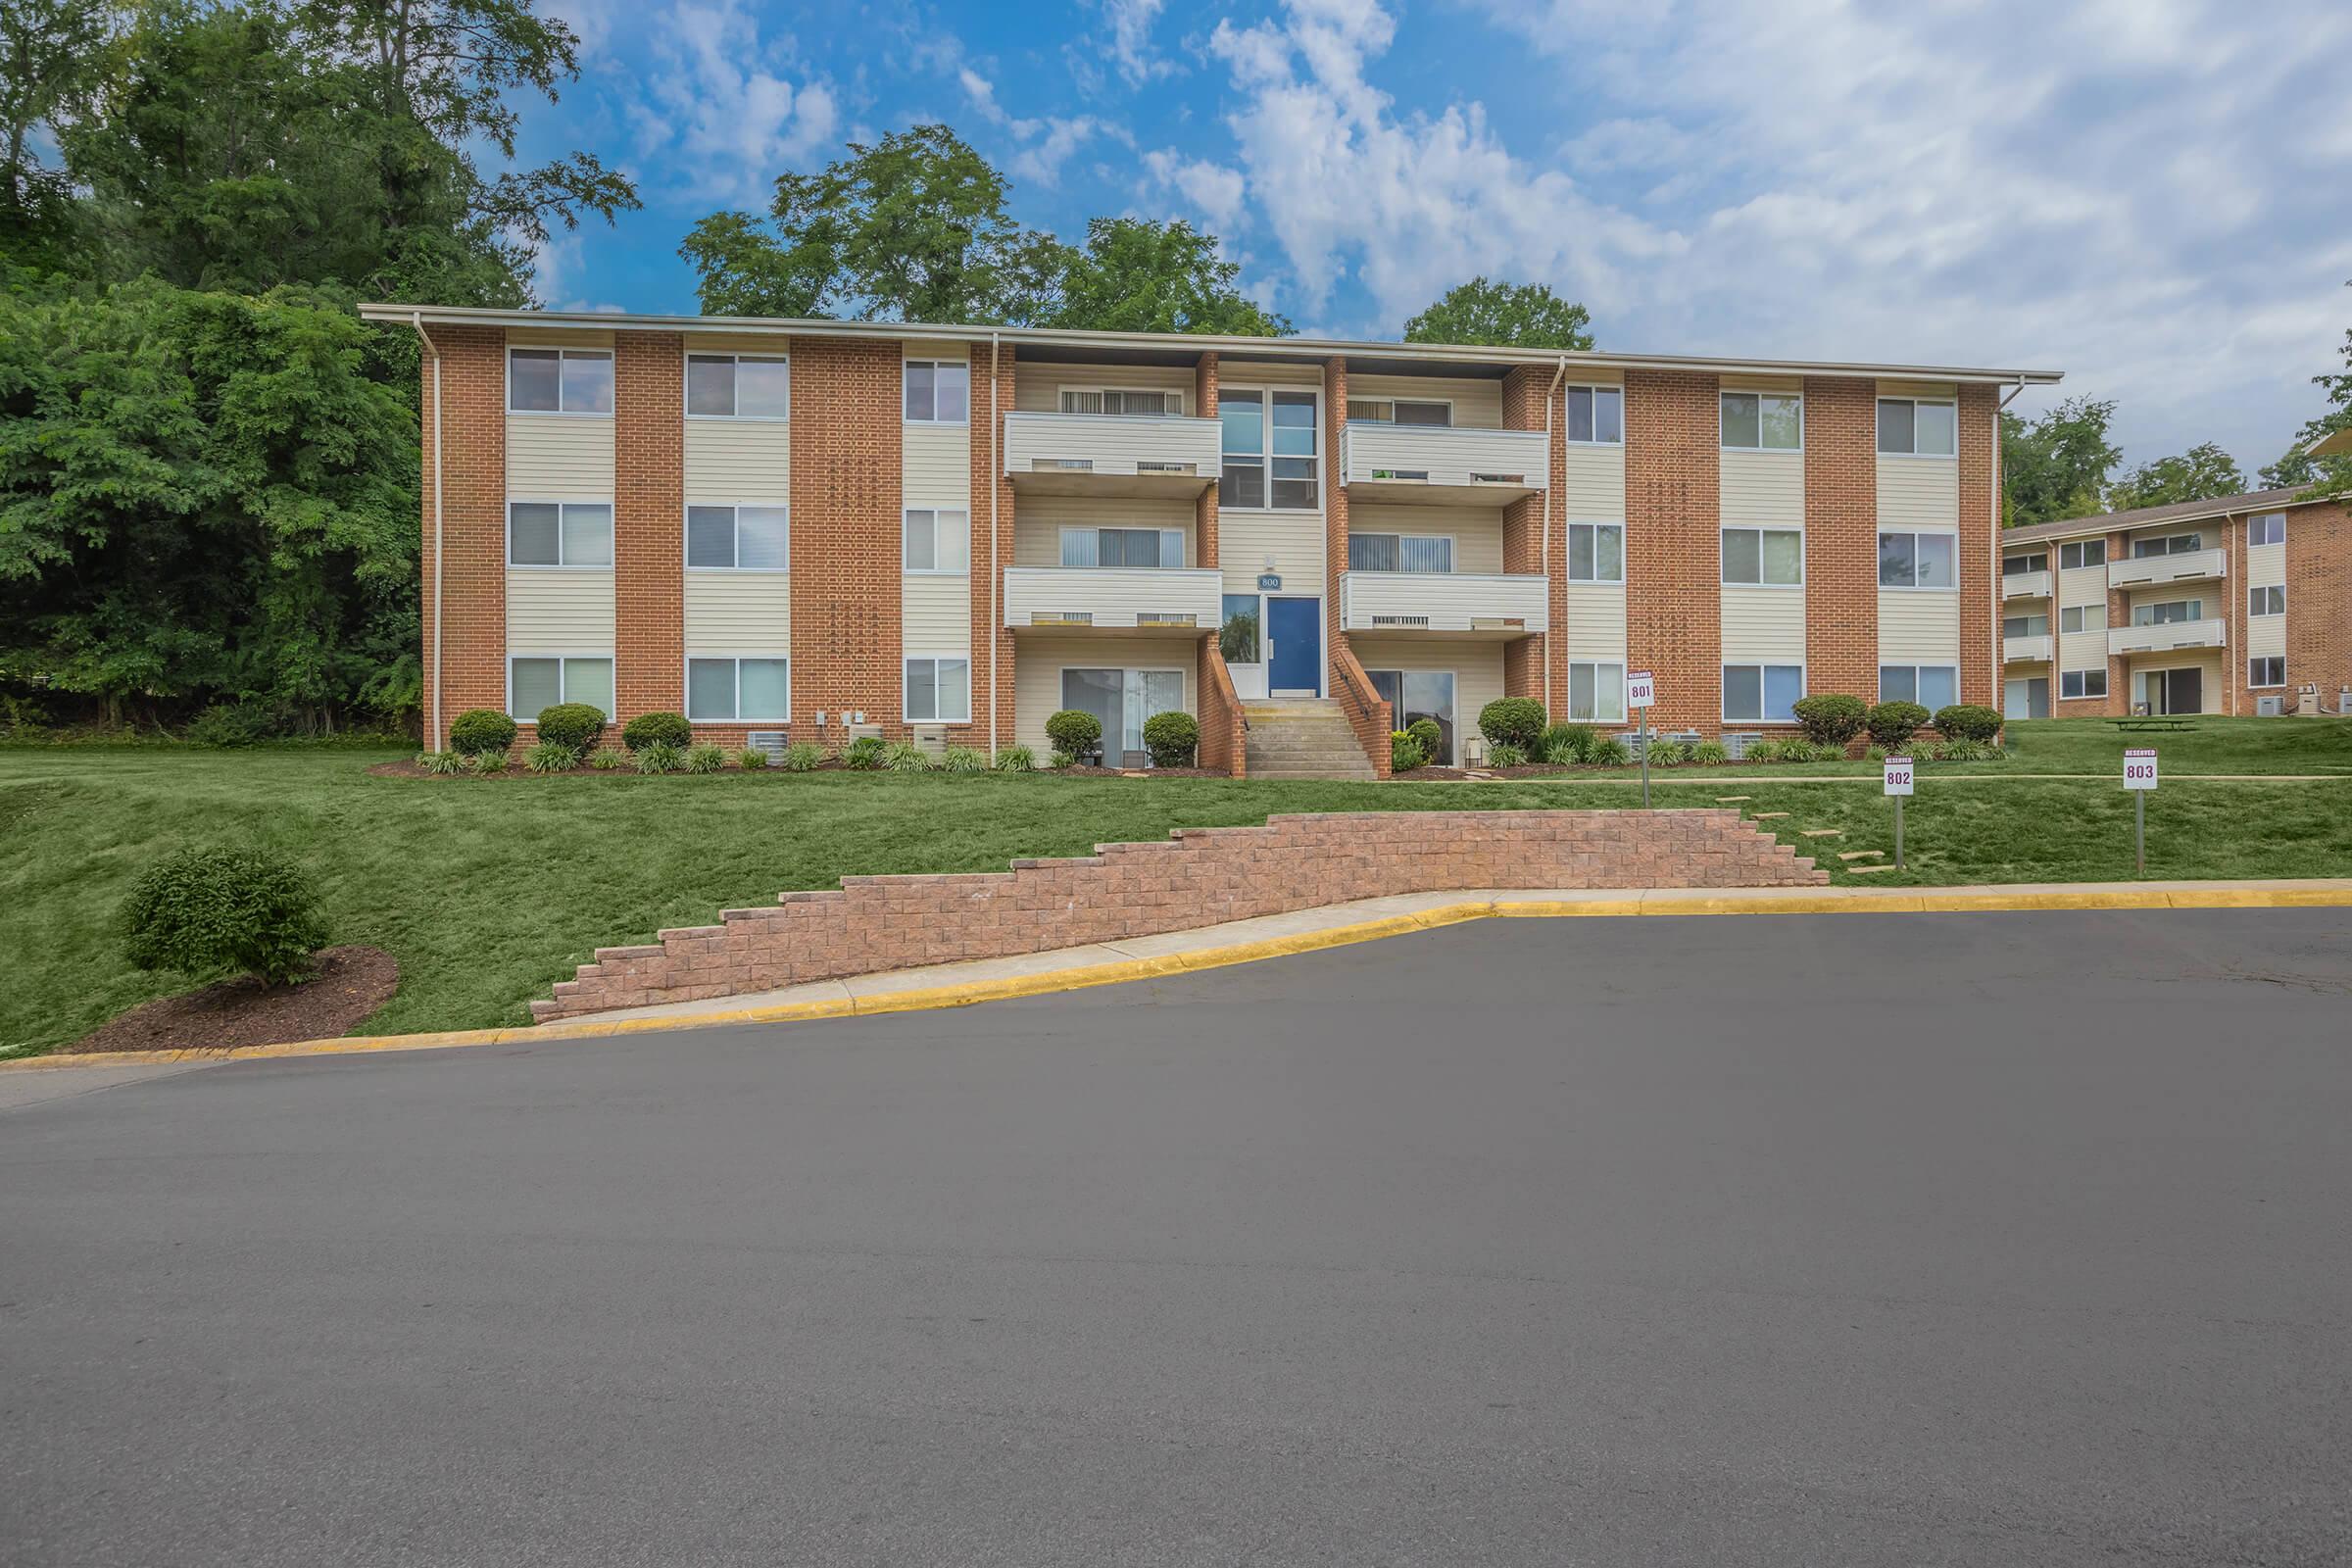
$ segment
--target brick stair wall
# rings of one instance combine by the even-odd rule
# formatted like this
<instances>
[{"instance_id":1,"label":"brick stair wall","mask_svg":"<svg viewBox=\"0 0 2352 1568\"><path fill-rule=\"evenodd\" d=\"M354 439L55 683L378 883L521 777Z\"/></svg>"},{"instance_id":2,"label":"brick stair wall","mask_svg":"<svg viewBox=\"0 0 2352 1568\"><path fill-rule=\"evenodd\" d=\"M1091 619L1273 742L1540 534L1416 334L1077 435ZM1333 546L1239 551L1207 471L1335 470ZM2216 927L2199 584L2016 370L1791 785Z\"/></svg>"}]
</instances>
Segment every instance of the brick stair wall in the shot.
<instances>
[{"instance_id":1,"label":"brick stair wall","mask_svg":"<svg viewBox=\"0 0 2352 1568\"><path fill-rule=\"evenodd\" d=\"M1200 724L1199 766L1223 770L1236 778L1247 777L1247 720L1214 631L1201 640L1199 661Z\"/></svg>"},{"instance_id":2,"label":"brick stair wall","mask_svg":"<svg viewBox=\"0 0 2352 1568\"><path fill-rule=\"evenodd\" d=\"M1004 956L1186 929L1382 896L1468 889L1807 886L1827 883L1827 873L1728 809L1373 812L1277 815L1262 826L1176 829L1166 842L1102 845L1094 857L1014 860L1010 872L850 877L836 890L785 893L775 906L723 911L719 925L662 931L655 944L607 949L530 1008L536 1020L734 995L910 966Z\"/></svg>"}]
</instances>

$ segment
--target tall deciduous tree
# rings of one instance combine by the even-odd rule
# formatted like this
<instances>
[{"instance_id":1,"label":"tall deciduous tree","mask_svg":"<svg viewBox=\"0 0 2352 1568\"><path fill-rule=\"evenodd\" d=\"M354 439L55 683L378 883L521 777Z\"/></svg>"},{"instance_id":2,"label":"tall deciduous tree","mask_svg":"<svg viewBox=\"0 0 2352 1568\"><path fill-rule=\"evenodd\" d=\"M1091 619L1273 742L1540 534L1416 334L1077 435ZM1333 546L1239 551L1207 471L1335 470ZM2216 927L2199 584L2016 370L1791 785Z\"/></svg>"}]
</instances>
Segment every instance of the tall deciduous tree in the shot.
<instances>
[{"instance_id":1,"label":"tall deciduous tree","mask_svg":"<svg viewBox=\"0 0 2352 1568\"><path fill-rule=\"evenodd\" d=\"M1403 338L1409 342L1475 344L1583 351L1593 347L1589 312L1582 304L1561 299L1546 285L1498 282L1480 276L1456 286L1405 323Z\"/></svg>"},{"instance_id":2,"label":"tall deciduous tree","mask_svg":"<svg viewBox=\"0 0 2352 1568\"><path fill-rule=\"evenodd\" d=\"M2104 499L2108 511L2125 511L2217 498L2240 493L2249 488L2233 458L2216 443L2201 443L2182 454L2156 460L2130 470L2110 486Z\"/></svg>"},{"instance_id":3,"label":"tall deciduous tree","mask_svg":"<svg viewBox=\"0 0 2352 1568\"><path fill-rule=\"evenodd\" d=\"M2287 452L2261 472L2262 483L2271 488L2315 483L2321 496L2352 495L2352 456L2313 458L2308 449L2326 436L2352 428L2352 329L2347 329L2342 346L2343 371L2313 376L2314 383L2324 389L2331 411L2304 423Z\"/></svg>"},{"instance_id":4,"label":"tall deciduous tree","mask_svg":"<svg viewBox=\"0 0 2352 1568\"><path fill-rule=\"evenodd\" d=\"M1058 298L1034 324L1113 331L1177 332L1245 336L1281 336L1292 331L1291 322L1245 296L1238 287L1239 266L1220 258L1216 237L1199 232L1182 220L1164 223L1132 218L1091 220L1084 250L1066 253L1057 285Z\"/></svg>"},{"instance_id":5,"label":"tall deciduous tree","mask_svg":"<svg viewBox=\"0 0 2352 1568\"><path fill-rule=\"evenodd\" d=\"M2116 403L2080 397L2062 402L2032 422L2010 413L2001 414L2003 526L2017 526L2099 513L2107 480L2122 453L2108 439Z\"/></svg>"},{"instance_id":6,"label":"tall deciduous tree","mask_svg":"<svg viewBox=\"0 0 2352 1568\"><path fill-rule=\"evenodd\" d=\"M0 172L0 260L60 270L71 263L66 250L73 218L70 185L64 172L44 167L34 156L35 134L53 133L90 85L112 18L103 0L11 0L0 8L0 124L4 124L6 165Z\"/></svg>"}]
</instances>

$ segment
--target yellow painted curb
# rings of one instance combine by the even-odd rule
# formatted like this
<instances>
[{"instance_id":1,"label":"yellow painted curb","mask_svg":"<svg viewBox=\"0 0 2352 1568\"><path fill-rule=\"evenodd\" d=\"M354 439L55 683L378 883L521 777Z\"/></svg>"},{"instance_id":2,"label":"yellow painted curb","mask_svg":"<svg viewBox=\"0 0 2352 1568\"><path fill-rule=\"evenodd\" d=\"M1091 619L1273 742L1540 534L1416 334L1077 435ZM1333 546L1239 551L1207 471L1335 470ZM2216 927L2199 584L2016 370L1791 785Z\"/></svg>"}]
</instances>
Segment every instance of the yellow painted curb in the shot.
<instances>
[{"instance_id":1,"label":"yellow painted curb","mask_svg":"<svg viewBox=\"0 0 2352 1568\"><path fill-rule=\"evenodd\" d=\"M1836 914L2290 907L2352 907L2352 888L2264 888L2223 885L2208 889L2112 889L2030 892L1915 890L1852 893L1825 892L1733 898L1700 893L1578 900L1469 900L1416 912L1175 954L994 979L890 992L863 998L844 996L689 1014L582 1020L527 1026L321 1039L226 1049L52 1054L0 1063L0 1071L248 1060L405 1052L502 1044L539 1044L714 1026L792 1022L957 1007L1218 968L1359 944L1478 919L1781 914Z\"/></svg>"}]
</instances>

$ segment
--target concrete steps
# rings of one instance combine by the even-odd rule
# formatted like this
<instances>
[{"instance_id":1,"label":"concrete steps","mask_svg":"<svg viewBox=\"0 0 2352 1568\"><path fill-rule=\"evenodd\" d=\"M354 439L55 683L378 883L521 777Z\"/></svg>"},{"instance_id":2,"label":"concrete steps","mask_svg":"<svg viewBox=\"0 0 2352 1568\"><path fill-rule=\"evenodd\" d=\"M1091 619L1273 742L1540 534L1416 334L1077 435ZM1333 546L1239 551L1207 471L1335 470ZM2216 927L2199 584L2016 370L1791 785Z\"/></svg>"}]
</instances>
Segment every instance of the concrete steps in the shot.
<instances>
[{"instance_id":1,"label":"concrete steps","mask_svg":"<svg viewBox=\"0 0 2352 1568\"><path fill-rule=\"evenodd\" d=\"M1249 723L1247 750L1248 775L1252 778L1298 778L1371 780L1377 776L1340 704L1329 700L1282 699L1242 704Z\"/></svg>"}]
</instances>

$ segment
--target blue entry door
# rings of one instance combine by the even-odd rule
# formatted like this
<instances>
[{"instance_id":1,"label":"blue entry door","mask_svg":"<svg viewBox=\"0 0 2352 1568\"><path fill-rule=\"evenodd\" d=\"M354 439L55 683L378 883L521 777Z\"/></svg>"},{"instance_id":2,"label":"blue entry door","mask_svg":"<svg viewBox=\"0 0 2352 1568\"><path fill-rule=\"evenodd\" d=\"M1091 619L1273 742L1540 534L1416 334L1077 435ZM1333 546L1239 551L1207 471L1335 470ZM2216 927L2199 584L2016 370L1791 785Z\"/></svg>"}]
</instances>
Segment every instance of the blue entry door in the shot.
<instances>
[{"instance_id":1,"label":"blue entry door","mask_svg":"<svg viewBox=\"0 0 2352 1568\"><path fill-rule=\"evenodd\" d=\"M1269 696L1315 696L1321 693L1321 603L1318 599L1273 597L1268 599Z\"/></svg>"}]
</instances>

